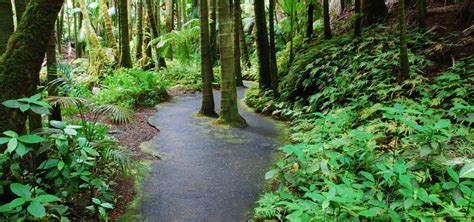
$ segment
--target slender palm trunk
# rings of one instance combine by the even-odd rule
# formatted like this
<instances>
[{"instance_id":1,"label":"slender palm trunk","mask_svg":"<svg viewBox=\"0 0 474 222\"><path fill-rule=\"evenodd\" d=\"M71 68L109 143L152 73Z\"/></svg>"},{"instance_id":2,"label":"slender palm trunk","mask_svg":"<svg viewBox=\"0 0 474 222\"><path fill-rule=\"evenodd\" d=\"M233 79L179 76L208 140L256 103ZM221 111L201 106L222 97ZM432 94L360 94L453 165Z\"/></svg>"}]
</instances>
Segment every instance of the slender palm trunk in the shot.
<instances>
[{"instance_id":1,"label":"slender palm trunk","mask_svg":"<svg viewBox=\"0 0 474 222\"><path fill-rule=\"evenodd\" d=\"M74 15L74 34L75 44L76 58L82 58L83 54L83 46L82 42L80 42L79 38L80 32L82 25L82 13L78 12L75 12ZM73 4L75 8L79 8L80 7L78 1L79 0L73 0Z\"/></svg>"},{"instance_id":2,"label":"slender palm trunk","mask_svg":"<svg viewBox=\"0 0 474 222\"><path fill-rule=\"evenodd\" d=\"M143 50L143 0L137 0L137 22L136 20L137 25L136 29L137 33L136 42L136 52L135 56L137 62L139 60L142 58Z\"/></svg>"},{"instance_id":3,"label":"slender palm trunk","mask_svg":"<svg viewBox=\"0 0 474 222\"><path fill-rule=\"evenodd\" d=\"M201 0L200 9L200 24L201 30L200 29L201 58L201 65L202 87L202 103L200 113L205 116L217 116L215 109L212 86L212 80L213 72L210 55L209 31L208 18L208 9L207 0Z\"/></svg>"},{"instance_id":4,"label":"slender palm trunk","mask_svg":"<svg viewBox=\"0 0 474 222\"><path fill-rule=\"evenodd\" d=\"M151 0L146 0L146 7L150 26L152 37L153 38L158 38L159 36L159 22L157 25L156 21L160 22L162 20L160 19L155 19L155 17L153 11L153 1ZM165 61L159 54L155 52L156 58L157 63L158 61L157 67L165 67L167 66ZM158 13L157 17L160 17L159 12L160 8L158 6L157 13Z\"/></svg>"},{"instance_id":5,"label":"slender palm trunk","mask_svg":"<svg viewBox=\"0 0 474 222\"><path fill-rule=\"evenodd\" d=\"M257 52L259 67L259 87L262 91L267 89L271 89L271 76L270 65L268 36L267 32L265 10L265 6L264 1L255 1L254 4L255 15L256 29L256 38Z\"/></svg>"},{"instance_id":6,"label":"slender palm trunk","mask_svg":"<svg viewBox=\"0 0 474 222\"><path fill-rule=\"evenodd\" d=\"M361 0L355 0L354 6L355 8L355 16L356 16L354 29L354 33L355 37L360 37L361 35L362 23L361 6Z\"/></svg>"},{"instance_id":7,"label":"slender palm trunk","mask_svg":"<svg viewBox=\"0 0 474 222\"><path fill-rule=\"evenodd\" d=\"M323 10L324 28L324 33L325 39L331 39L332 37L332 35L330 23L329 4L329 0L323 0Z\"/></svg>"},{"instance_id":8,"label":"slender palm trunk","mask_svg":"<svg viewBox=\"0 0 474 222\"><path fill-rule=\"evenodd\" d=\"M238 111L237 98L236 85L234 71L233 49L232 44L233 44L232 29L232 19L230 13L230 7L229 0L218 0L219 39L219 43L221 55L221 110L219 119L217 121L218 123L237 127L242 127L246 125L245 120L240 115Z\"/></svg>"},{"instance_id":9,"label":"slender palm trunk","mask_svg":"<svg viewBox=\"0 0 474 222\"><path fill-rule=\"evenodd\" d=\"M269 24L270 40L269 44L270 46L269 50L270 56L269 54L270 61L271 83L273 92L275 97L278 96L278 71L276 57L275 33L275 29L274 25L275 19L275 0L270 0L269 15Z\"/></svg>"},{"instance_id":10,"label":"slender palm trunk","mask_svg":"<svg viewBox=\"0 0 474 222\"><path fill-rule=\"evenodd\" d=\"M307 23L306 36L307 38L311 38L313 34L313 30L314 16L314 4L312 3L311 2L308 6L307 19Z\"/></svg>"},{"instance_id":11,"label":"slender palm trunk","mask_svg":"<svg viewBox=\"0 0 474 222\"><path fill-rule=\"evenodd\" d=\"M130 50L129 31L128 22L129 13L128 15L128 5L127 7L128 1L126 0L120 0L120 32L121 40L120 38L121 60L121 66L123 67L130 68L132 67L132 63L131 59Z\"/></svg>"},{"instance_id":12,"label":"slender palm trunk","mask_svg":"<svg viewBox=\"0 0 474 222\"><path fill-rule=\"evenodd\" d=\"M39 73L46 51L51 33L54 28L55 21L63 3L63 0L30 0L26 10L20 21L17 31L10 36L8 46L6 51L0 59L0 101L28 97L36 93L39 82ZM2 106L0 108L0 132L7 130L12 130L21 134L25 129L26 115L16 110L8 109Z\"/></svg>"},{"instance_id":13,"label":"slender palm trunk","mask_svg":"<svg viewBox=\"0 0 474 222\"><path fill-rule=\"evenodd\" d=\"M241 63L240 42L240 27L241 23L240 14L240 0L233 0L233 8L232 6L233 12L232 16L233 18L233 32L234 44L233 42L234 50L233 48L234 54L234 62L235 66L233 67L235 68L236 84L238 86L244 86L243 82L242 73Z\"/></svg>"},{"instance_id":14,"label":"slender palm trunk","mask_svg":"<svg viewBox=\"0 0 474 222\"><path fill-rule=\"evenodd\" d=\"M47 62L47 77L49 85L48 88L48 96L57 96L57 87L51 83L58 78L57 71L56 47L55 38L55 32L53 31L49 40L48 46L46 54ZM62 121L61 112L61 110L59 104L56 104L53 108L51 113L50 120L53 120Z\"/></svg>"},{"instance_id":15,"label":"slender palm trunk","mask_svg":"<svg viewBox=\"0 0 474 222\"><path fill-rule=\"evenodd\" d=\"M400 82L408 78L409 72L408 50L407 47L407 28L406 19L405 2L406 1L403 0L399 1L399 18L400 40L400 72L398 77L398 81Z\"/></svg>"},{"instance_id":16,"label":"slender palm trunk","mask_svg":"<svg viewBox=\"0 0 474 222\"><path fill-rule=\"evenodd\" d=\"M211 61L214 66L217 62L217 16L216 12L217 8L217 0L209 0L209 19L210 39Z\"/></svg>"},{"instance_id":17,"label":"slender palm trunk","mask_svg":"<svg viewBox=\"0 0 474 222\"><path fill-rule=\"evenodd\" d=\"M100 0L100 9L102 16L102 17L104 20L106 31L107 37L109 41L110 46L112 49L116 59L120 58L119 57L119 52L115 38L113 34L113 26L112 21L110 17L108 12L108 8L106 2L106 0Z\"/></svg>"},{"instance_id":18,"label":"slender palm trunk","mask_svg":"<svg viewBox=\"0 0 474 222\"><path fill-rule=\"evenodd\" d=\"M426 0L417 0L416 4L417 8L417 19L419 28L423 30L426 29L426 24L425 20L426 14Z\"/></svg>"},{"instance_id":19,"label":"slender palm trunk","mask_svg":"<svg viewBox=\"0 0 474 222\"><path fill-rule=\"evenodd\" d=\"M240 39L240 45L241 55L246 66L249 68L251 67L250 57L249 55L248 48L245 35L243 26L242 19L240 19L240 30L239 32L240 36L239 41ZM240 12L242 12L241 9Z\"/></svg>"}]
</instances>

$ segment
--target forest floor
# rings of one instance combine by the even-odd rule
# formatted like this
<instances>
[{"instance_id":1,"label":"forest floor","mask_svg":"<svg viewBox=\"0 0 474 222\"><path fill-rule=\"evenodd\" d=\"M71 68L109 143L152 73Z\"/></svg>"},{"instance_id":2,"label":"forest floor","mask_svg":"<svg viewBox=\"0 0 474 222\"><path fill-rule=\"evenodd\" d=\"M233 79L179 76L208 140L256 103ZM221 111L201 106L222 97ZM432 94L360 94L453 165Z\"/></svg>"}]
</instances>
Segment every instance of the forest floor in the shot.
<instances>
[{"instance_id":1,"label":"forest floor","mask_svg":"<svg viewBox=\"0 0 474 222\"><path fill-rule=\"evenodd\" d=\"M265 183L264 175L271 167L276 147L284 142L283 127L279 127L279 123L266 117L253 113L241 103L239 108L241 115L247 120L249 127L238 129L217 126L212 123L212 118L201 117L196 114L202 101L199 93L180 96L157 106L157 112L149 118L149 122L161 130L150 142L146 143L146 149L160 156L161 160L152 162L150 166L150 173L144 178L143 186L139 191L137 205L125 212L121 219L129 221L238 221L251 218L251 210ZM220 93L215 93L216 107L219 107ZM246 88L240 88L238 92L240 100Z\"/></svg>"}]
</instances>

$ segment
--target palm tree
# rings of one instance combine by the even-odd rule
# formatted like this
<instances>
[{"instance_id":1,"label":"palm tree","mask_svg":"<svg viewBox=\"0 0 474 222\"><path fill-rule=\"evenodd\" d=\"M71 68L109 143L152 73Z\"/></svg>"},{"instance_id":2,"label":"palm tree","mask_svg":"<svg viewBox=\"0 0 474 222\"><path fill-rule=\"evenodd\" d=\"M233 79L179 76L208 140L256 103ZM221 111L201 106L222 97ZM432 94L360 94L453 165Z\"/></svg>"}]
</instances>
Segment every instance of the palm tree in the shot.
<instances>
[{"instance_id":1,"label":"palm tree","mask_svg":"<svg viewBox=\"0 0 474 222\"><path fill-rule=\"evenodd\" d=\"M8 40L11 34L13 33L14 29L13 15L11 1L3 0L1 1L0 2L0 56L5 51Z\"/></svg>"},{"instance_id":2,"label":"palm tree","mask_svg":"<svg viewBox=\"0 0 474 222\"><path fill-rule=\"evenodd\" d=\"M270 46L269 53L270 53L269 57L270 59L271 83L274 96L278 96L278 73L276 57L275 33L274 21L275 19L275 0L270 0L269 15L269 24L270 40L269 44Z\"/></svg>"},{"instance_id":3,"label":"palm tree","mask_svg":"<svg viewBox=\"0 0 474 222\"><path fill-rule=\"evenodd\" d=\"M217 122L223 124L238 127L242 127L246 125L246 121L240 116L238 109L237 100L236 83L234 71L233 49L232 24L232 19L230 13L230 7L229 0L218 0L218 9L219 31L219 42L221 57L221 107L220 116Z\"/></svg>"},{"instance_id":4,"label":"palm tree","mask_svg":"<svg viewBox=\"0 0 474 222\"><path fill-rule=\"evenodd\" d=\"M356 19L355 17L354 33L355 37L360 37L361 35L362 24L361 7L361 0L355 0L354 6L355 8L355 13Z\"/></svg>"},{"instance_id":5,"label":"palm tree","mask_svg":"<svg viewBox=\"0 0 474 222\"><path fill-rule=\"evenodd\" d=\"M128 11L128 5L127 7L128 1L126 0L120 0L119 7L120 17L119 21L120 25L120 37L121 65L122 67L131 68L132 64L130 52L129 26L128 19L129 16Z\"/></svg>"},{"instance_id":6,"label":"palm tree","mask_svg":"<svg viewBox=\"0 0 474 222\"><path fill-rule=\"evenodd\" d=\"M267 32L265 10L265 5L264 1L254 1L255 18L256 28L256 38L257 52L259 67L259 88L262 90L271 89L271 84L270 65L268 36Z\"/></svg>"},{"instance_id":7,"label":"palm tree","mask_svg":"<svg viewBox=\"0 0 474 222\"><path fill-rule=\"evenodd\" d=\"M329 5L329 0L323 0L323 11L324 29L324 35L326 39L331 39L332 37L330 22Z\"/></svg>"},{"instance_id":8,"label":"palm tree","mask_svg":"<svg viewBox=\"0 0 474 222\"><path fill-rule=\"evenodd\" d=\"M100 10L102 14L102 17L104 20L106 31L107 37L109 41L110 46L112 49L117 60L118 58L119 60L119 52L115 38L113 33L112 22L110 17L108 13L108 6L107 8L106 0L100 0Z\"/></svg>"},{"instance_id":9,"label":"palm tree","mask_svg":"<svg viewBox=\"0 0 474 222\"><path fill-rule=\"evenodd\" d=\"M143 0L137 0L137 3L136 8L137 6L136 15L137 19L136 23L137 23L136 29L137 33L136 40L136 55L135 53L136 59L137 61L141 59L142 58L143 48Z\"/></svg>"},{"instance_id":10,"label":"palm tree","mask_svg":"<svg viewBox=\"0 0 474 222\"><path fill-rule=\"evenodd\" d=\"M205 116L218 116L215 112L215 107L213 95L212 85L212 81L213 71L211 62L210 51L208 15L208 7L207 0L200 0L200 31L201 57L201 65L202 87L202 103L200 113Z\"/></svg>"},{"instance_id":11,"label":"palm tree","mask_svg":"<svg viewBox=\"0 0 474 222\"><path fill-rule=\"evenodd\" d=\"M216 12L217 8L217 0L209 0L209 19L210 39L211 61L213 65L215 65L217 61L217 16Z\"/></svg>"},{"instance_id":12,"label":"palm tree","mask_svg":"<svg viewBox=\"0 0 474 222\"><path fill-rule=\"evenodd\" d=\"M234 61L235 67L236 85L239 86L244 86L243 82L242 73L241 63L240 40L240 27L241 23L240 14L240 0L233 0L233 8L232 6L233 12L232 18L233 20L233 27L234 49Z\"/></svg>"}]
</instances>

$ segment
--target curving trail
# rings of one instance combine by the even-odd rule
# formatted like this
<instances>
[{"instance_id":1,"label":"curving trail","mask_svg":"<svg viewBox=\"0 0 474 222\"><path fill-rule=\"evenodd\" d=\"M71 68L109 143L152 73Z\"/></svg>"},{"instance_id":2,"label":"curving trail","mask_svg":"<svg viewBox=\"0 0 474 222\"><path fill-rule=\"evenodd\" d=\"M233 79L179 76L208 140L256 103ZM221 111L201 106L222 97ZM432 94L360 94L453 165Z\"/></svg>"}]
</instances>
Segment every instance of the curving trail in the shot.
<instances>
[{"instance_id":1,"label":"curving trail","mask_svg":"<svg viewBox=\"0 0 474 222\"><path fill-rule=\"evenodd\" d=\"M156 125L161 131L150 143L149 148L164 155L164 159L151 164L150 174L146 178L143 185L142 197L137 206L138 217L134 217L136 221L227 221L244 221L250 218L250 214L256 200L260 194L264 183L264 174L271 167L273 155L281 137L281 131L276 122L265 117L251 112L239 106L240 114L247 120L249 127L242 129L229 129L211 125L211 118L194 117L194 113L199 110L201 99L200 94L181 97L159 105L157 113L150 119L150 123ZM219 107L220 94L215 93L216 107ZM240 100L246 89L239 88L238 93Z\"/></svg>"}]
</instances>

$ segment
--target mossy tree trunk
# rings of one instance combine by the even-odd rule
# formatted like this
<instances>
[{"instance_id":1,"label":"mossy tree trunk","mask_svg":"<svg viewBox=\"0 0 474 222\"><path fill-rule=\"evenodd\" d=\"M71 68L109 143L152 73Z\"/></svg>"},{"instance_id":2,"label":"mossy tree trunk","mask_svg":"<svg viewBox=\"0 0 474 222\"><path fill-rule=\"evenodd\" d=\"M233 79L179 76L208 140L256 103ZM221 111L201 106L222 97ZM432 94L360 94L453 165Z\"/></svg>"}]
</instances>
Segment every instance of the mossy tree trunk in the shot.
<instances>
[{"instance_id":1,"label":"mossy tree trunk","mask_svg":"<svg viewBox=\"0 0 474 222\"><path fill-rule=\"evenodd\" d=\"M269 54L270 61L271 83L273 92L275 97L278 96L278 71L276 57L275 33L275 10L276 4L275 0L270 0L269 9L269 31L270 35L269 50L270 56Z\"/></svg>"},{"instance_id":2,"label":"mossy tree trunk","mask_svg":"<svg viewBox=\"0 0 474 222\"><path fill-rule=\"evenodd\" d=\"M313 34L313 30L314 16L314 5L315 4L311 3L308 5L307 18L306 36L307 38L311 38Z\"/></svg>"},{"instance_id":3,"label":"mossy tree trunk","mask_svg":"<svg viewBox=\"0 0 474 222\"><path fill-rule=\"evenodd\" d=\"M269 51L269 46L267 30L266 24L265 7L264 1L254 1L255 18L256 28L256 44L259 67L259 88L263 91L271 88L271 79Z\"/></svg>"},{"instance_id":4,"label":"mossy tree trunk","mask_svg":"<svg viewBox=\"0 0 474 222\"><path fill-rule=\"evenodd\" d=\"M331 39L332 37L331 26L329 10L329 0L323 0L323 11L324 29L324 35L325 39Z\"/></svg>"},{"instance_id":5,"label":"mossy tree trunk","mask_svg":"<svg viewBox=\"0 0 474 222\"><path fill-rule=\"evenodd\" d=\"M0 56L3 54L6 49L7 43L9 38L13 32L14 30L13 14L12 9L11 1L9 0L0 0Z\"/></svg>"},{"instance_id":6,"label":"mossy tree trunk","mask_svg":"<svg viewBox=\"0 0 474 222\"><path fill-rule=\"evenodd\" d=\"M119 20L120 24L120 40L121 62L121 66L127 68L131 68L132 64L130 50L129 28L128 17L129 17L128 10L128 5L127 7L128 1L126 0L120 0L120 4L119 8L120 18Z\"/></svg>"},{"instance_id":7,"label":"mossy tree trunk","mask_svg":"<svg viewBox=\"0 0 474 222\"><path fill-rule=\"evenodd\" d=\"M210 40L211 60L211 61L214 66L217 62L217 12L216 14L217 6L217 0L210 0L208 1L209 5L209 20Z\"/></svg>"},{"instance_id":8,"label":"mossy tree trunk","mask_svg":"<svg viewBox=\"0 0 474 222\"><path fill-rule=\"evenodd\" d=\"M16 32L11 35L6 51L0 59L0 101L22 98L31 96L36 93L37 87L39 83L39 73L56 19L63 3L63 0L30 0ZM0 106L0 132L7 130L12 130L20 133L24 132L25 127L26 115L16 110L10 109Z\"/></svg>"},{"instance_id":9,"label":"mossy tree trunk","mask_svg":"<svg viewBox=\"0 0 474 222\"><path fill-rule=\"evenodd\" d=\"M118 61L120 55L115 38L113 32L113 26L112 21L110 17L108 12L108 8L106 2L106 0L100 0L100 11L105 24L106 31L107 37L109 41L110 46L112 49L115 57Z\"/></svg>"},{"instance_id":10,"label":"mossy tree trunk","mask_svg":"<svg viewBox=\"0 0 474 222\"><path fill-rule=\"evenodd\" d=\"M80 32L82 25L82 13L80 12L75 12L74 15L74 35L75 43L76 59L78 58L82 58L83 54L83 44L80 40ZM78 1L79 0L73 0L73 4L75 8L79 8L80 7Z\"/></svg>"},{"instance_id":11,"label":"mossy tree trunk","mask_svg":"<svg viewBox=\"0 0 474 222\"><path fill-rule=\"evenodd\" d=\"M242 73L241 62L240 41L240 27L241 23L240 14L240 0L233 0L233 5L232 9L233 11L232 15L233 19L233 26L232 28L234 41L233 45L234 47L233 52L234 50L234 61L235 67L236 85L239 86L244 86L243 82Z\"/></svg>"},{"instance_id":12,"label":"mossy tree trunk","mask_svg":"<svg viewBox=\"0 0 474 222\"><path fill-rule=\"evenodd\" d=\"M355 20L354 29L354 33L355 37L359 37L361 36L362 28L362 23L361 6L361 0L355 0L354 6L355 10L355 16L356 16Z\"/></svg>"},{"instance_id":13,"label":"mossy tree trunk","mask_svg":"<svg viewBox=\"0 0 474 222\"><path fill-rule=\"evenodd\" d=\"M233 46L232 25L232 19L230 13L230 7L229 0L218 0L218 9L219 31L219 42L221 57L221 107L220 116L217 122L221 124L237 127L242 127L246 125L245 120L240 115L238 111L237 99L236 84L234 72Z\"/></svg>"},{"instance_id":14,"label":"mossy tree trunk","mask_svg":"<svg viewBox=\"0 0 474 222\"><path fill-rule=\"evenodd\" d=\"M398 81L400 82L408 78L409 74L409 62L408 58L407 39L407 28L406 17L405 2L406 1L403 0L399 1L399 20L400 42L400 69L398 77Z\"/></svg>"},{"instance_id":15,"label":"mossy tree trunk","mask_svg":"<svg viewBox=\"0 0 474 222\"><path fill-rule=\"evenodd\" d=\"M250 58L248 48L244 31L242 19L240 19L240 29L239 33L240 35L239 39L240 41L240 45L241 55L243 59L243 61L248 68L252 67L251 66ZM242 10L238 10L241 12L242 12Z\"/></svg>"},{"instance_id":16,"label":"mossy tree trunk","mask_svg":"<svg viewBox=\"0 0 474 222\"><path fill-rule=\"evenodd\" d=\"M137 34L136 39L136 52L135 57L137 62L139 60L142 58L143 48L143 0L137 0L137 3L136 8L137 6L136 14L137 12L136 19L137 17L136 24L137 22L136 31Z\"/></svg>"},{"instance_id":17,"label":"mossy tree trunk","mask_svg":"<svg viewBox=\"0 0 474 222\"><path fill-rule=\"evenodd\" d=\"M201 106L200 113L205 116L217 116L215 111L215 107L213 95L212 82L213 71L211 62L210 51L208 15L208 7L207 0L201 0L200 7L200 28L201 60L201 65L202 87L202 102Z\"/></svg>"}]
</instances>

